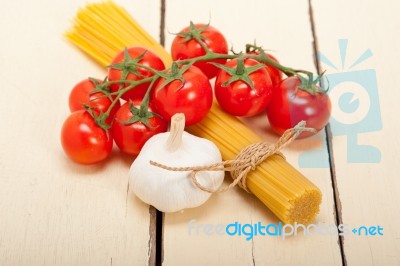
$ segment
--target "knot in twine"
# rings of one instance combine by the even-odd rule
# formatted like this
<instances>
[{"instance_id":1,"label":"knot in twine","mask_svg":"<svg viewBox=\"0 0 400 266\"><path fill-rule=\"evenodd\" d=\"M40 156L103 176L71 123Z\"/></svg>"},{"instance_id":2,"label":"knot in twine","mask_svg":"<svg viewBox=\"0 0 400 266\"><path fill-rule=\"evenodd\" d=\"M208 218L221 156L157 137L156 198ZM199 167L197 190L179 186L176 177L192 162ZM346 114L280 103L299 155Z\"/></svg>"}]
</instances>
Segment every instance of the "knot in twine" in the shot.
<instances>
[{"instance_id":1,"label":"knot in twine","mask_svg":"<svg viewBox=\"0 0 400 266\"><path fill-rule=\"evenodd\" d=\"M233 160L228 160L212 164L202 166L182 167L172 167L152 161L149 161L151 165L170 171L191 171L190 177L194 185L201 190L212 193L224 192L238 185L249 193L251 193L247 187L246 180L247 174L272 155L277 154L283 156L280 152L280 150L291 143L304 131L313 132L317 131L314 129L305 127L306 123L305 121L301 121L294 127L285 131L275 144L269 144L265 142L259 142L251 144L243 149ZM212 190L201 185L198 181L196 175L199 171L229 171L233 180L231 184L225 187L216 190Z\"/></svg>"}]
</instances>

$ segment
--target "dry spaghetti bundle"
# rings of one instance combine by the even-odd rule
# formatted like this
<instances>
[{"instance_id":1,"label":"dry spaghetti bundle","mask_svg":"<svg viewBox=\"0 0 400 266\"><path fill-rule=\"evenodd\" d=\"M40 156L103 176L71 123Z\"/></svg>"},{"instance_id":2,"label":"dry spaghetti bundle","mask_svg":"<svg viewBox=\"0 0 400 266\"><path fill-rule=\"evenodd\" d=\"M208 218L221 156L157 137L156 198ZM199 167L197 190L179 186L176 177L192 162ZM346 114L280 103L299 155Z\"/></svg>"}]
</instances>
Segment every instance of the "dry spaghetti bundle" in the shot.
<instances>
[{"instance_id":1,"label":"dry spaghetti bundle","mask_svg":"<svg viewBox=\"0 0 400 266\"><path fill-rule=\"evenodd\" d=\"M127 12L110 1L100 3L90 4L80 10L73 22L73 27L65 34L68 39L103 66L109 65L113 57L123 48L129 46L143 46L156 53L161 57L166 65L171 65L171 58L164 48L149 35ZM301 223L306 224L311 222L319 211L321 200L321 192L314 184L288 163L283 156L278 153L270 156L248 173L244 186L259 199L280 219L286 223ZM251 144L261 142L260 138L238 119L222 111L215 103L206 118L201 122L186 129L191 133L213 141L218 147L225 160L230 160L236 157L240 152Z\"/></svg>"},{"instance_id":2,"label":"dry spaghetti bundle","mask_svg":"<svg viewBox=\"0 0 400 266\"><path fill-rule=\"evenodd\" d=\"M151 37L124 9L117 6L111 0L96 4L89 4L84 8L79 10L73 22L74 24L72 29L66 32L66 37L91 57L104 66L109 65L114 56L125 47L133 45L139 45L145 47L159 55L167 66L171 64L171 58L162 46Z\"/></svg>"}]
</instances>

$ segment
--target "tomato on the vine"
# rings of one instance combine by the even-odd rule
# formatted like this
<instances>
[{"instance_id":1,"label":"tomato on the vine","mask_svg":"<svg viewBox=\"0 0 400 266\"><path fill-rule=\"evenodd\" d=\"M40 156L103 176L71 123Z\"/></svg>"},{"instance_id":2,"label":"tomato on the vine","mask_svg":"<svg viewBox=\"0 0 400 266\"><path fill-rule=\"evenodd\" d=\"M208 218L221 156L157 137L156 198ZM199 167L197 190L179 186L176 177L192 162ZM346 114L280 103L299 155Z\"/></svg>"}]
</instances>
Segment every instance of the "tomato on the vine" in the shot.
<instances>
[{"instance_id":1,"label":"tomato on the vine","mask_svg":"<svg viewBox=\"0 0 400 266\"><path fill-rule=\"evenodd\" d=\"M233 59L227 62L217 76L214 89L217 100L222 109L228 113L235 116L253 116L265 110L272 96L272 82L267 71L264 66L254 59L247 58L243 60Z\"/></svg>"},{"instance_id":2,"label":"tomato on the vine","mask_svg":"<svg viewBox=\"0 0 400 266\"><path fill-rule=\"evenodd\" d=\"M208 49L214 53L227 54L228 52L228 46L225 37L215 28L209 25L201 24L195 24L191 23L189 27L187 27L180 31L174 39L171 46L171 54L174 61L188 59L198 57L206 54L206 52L198 40L201 40ZM226 59L218 59L198 62L194 64L196 66L205 73L208 78L210 79L216 76L219 70L218 68L208 62L223 64L226 62Z\"/></svg>"},{"instance_id":3,"label":"tomato on the vine","mask_svg":"<svg viewBox=\"0 0 400 266\"><path fill-rule=\"evenodd\" d=\"M266 65L266 69L271 79L273 86L279 85L282 80L282 72L278 69L277 68L267 64L264 65ZM267 56L272 60L277 63L279 63L279 62L273 55L266 53Z\"/></svg>"},{"instance_id":4,"label":"tomato on the vine","mask_svg":"<svg viewBox=\"0 0 400 266\"><path fill-rule=\"evenodd\" d=\"M76 162L83 164L92 164L100 162L107 158L111 152L113 144L113 140L111 135L106 133L106 131L99 127L91 115L86 111L80 110L70 114L70 115L66 120L63 125L61 133L61 141L63 149L69 158Z\"/></svg>"},{"instance_id":5,"label":"tomato on the vine","mask_svg":"<svg viewBox=\"0 0 400 266\"><path fill-rule=\"evenodd\" d=\"M303 120L306 122L306 126L320 131L328 122L331 110L331 103L329 97L326 93L317 90L313 92L300 88L302 82L299 77L293 76L283 80L280 85L275 87L272 99L267 109L267 113L268 119L273 130L280 135L286 130L293 127ZM304 138L316 134L312 132L304 132L299 135L299 138Z\"/></svg>"},{"instance_id":6,"label":"tomato on the vine","mask_svg":"<svg viewBox=\"0 0 400 266\"><path fill-rule=\"evenodd\" d=\"M115 120L112 127L112 134L116 144L122 152L132 155L137 156L141 150L146 141L156 134L167 131L168 127L168 122L158 115L152 113L153 110L151 102L148 106L147 110L142 111L141 115L140 106L141 102L139 99L132 102L127 102L121 106L117 113L116 112Z\"/></svg>"},{"instance_id":7,"label":"tomato on the vine","mask_svg":"<svg viewBox=\"0 0 400 266\"><path fill-rule=\"evenodd\" d=\"M162 60L155 54L153 52L142 47L130 47L118 53L112 61L108 71L108 78L110 82L121 80L121 79L133 81L137 81L151 77L155 74L148 69L134 65L136 64L140 64L157 71L164 70L165 66ZM136 86L122 95L122 99L128 100L139 99L143 98L151 82L146 82ZM110 85L112 92L116 92L121 88L125 88L131 84L127 82L125 84L115 83Z\"/></svg>"},{"instance_id":8,"label":"tomato on the vine","mask_svg":"<svg viewBox=\"0 0 400 266\"><path fill-rule=\"evenodd\" d=\"M184 113L186 120L186 126L192 125L201 121L206 116L212 105L213 98L212 87L206 75L198 68L194 66L190 66L182 75L182 80L176 79L168 83L164 87L165 78L160 78L160 79L152 92L153 94L152 100L156 112L162 116L168 121L170 121L172 116L177 113Z\"/></svg>"},{"instance_id":9,"label":"tomato on the vine","mask_svg":"<svg viewBox=\"0 0 400 266\"><path fill-rule=\"evenodd\" d=\"M92 108L96 115L100 115L100 113L105 113L112 104L112 100L103 93L99 92L91 93L96 87L95 81L99 84L103 82L99 80L93 81L95 80L85 79L75 85L71 91L69 97L69 106L71 113L80 110L85 110L84 105L86 105L90 108ZM110 115L106 122L111 122L113 117L120 106L120 102L117 101L110 113Z\"/></svg>"}]
</instances>

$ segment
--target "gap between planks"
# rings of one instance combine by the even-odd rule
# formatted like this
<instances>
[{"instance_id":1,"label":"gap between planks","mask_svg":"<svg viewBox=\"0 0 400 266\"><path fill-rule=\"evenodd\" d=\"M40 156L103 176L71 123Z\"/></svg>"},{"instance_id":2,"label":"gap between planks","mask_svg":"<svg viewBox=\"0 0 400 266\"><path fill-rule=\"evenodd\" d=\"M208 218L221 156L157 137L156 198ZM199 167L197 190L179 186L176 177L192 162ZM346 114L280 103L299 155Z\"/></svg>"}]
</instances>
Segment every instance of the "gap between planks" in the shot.
<instances>
[{"instance_id":1,"label":"gap between planks","mask_svg":"<svg viewBox=\"0 0 400 266\"><path fill-rule=\"evenodd\" d=\"M328 151L330 171L333 192L334 202L335 218L337 226L343 223L342 214L342 207L338 188L336 174L334 159L333 151L332 134L331 128L329 122L325 129L326 139L325 139ZM312 4L312 0L308 0L309 8L309 13L311 29L313 40L313 45L314 63L318 74L320 75L322 72L320 63L318 59L318 40L316 30L316 23L314 17ZM347 266L347 262L345 253L344 248L344 237L338 234L338 243L340 247L341 258L342 260L342 265ZM321 80L322 85L323 87L323 80Z\"/></svg>"},{"instance_id":2,"label":"gap between planks","mask_svg":"<svg viewBox=\"0 0 400 266\"><path fill-rule=\"evenodd\" d=\"M149 227L149 231L148 252L148 265L151 266L158 265L162 265L163 257L163 244L162 246L163 240L163 226L164 214L156 209L152 206L149 206L150 223Z\"/></svg>"},{"instance_id":3,"label":"gap between planks","mask_svg":"<svg viewBox=\"0 0 400 266\"><path fill-rule=\"evenodd\" d=\"M164 214L156 209L151 205L149 208L150 219L149 232L150 237L148 247L149 266L162 265L163 259L163 232ZM165 24L166 4L166 0L160 0L160 17L159 40L160 43L163 47L165 44Z\"/></svg>"}]
</instances>

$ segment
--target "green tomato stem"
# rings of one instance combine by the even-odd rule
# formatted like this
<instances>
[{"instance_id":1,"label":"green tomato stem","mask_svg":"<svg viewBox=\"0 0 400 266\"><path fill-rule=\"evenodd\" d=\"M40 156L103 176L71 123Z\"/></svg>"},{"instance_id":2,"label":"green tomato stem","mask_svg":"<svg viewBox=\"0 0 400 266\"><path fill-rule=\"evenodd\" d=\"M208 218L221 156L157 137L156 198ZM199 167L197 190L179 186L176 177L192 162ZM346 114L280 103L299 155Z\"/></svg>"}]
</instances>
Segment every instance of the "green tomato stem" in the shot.
<instances>
[{"instance_id":1,"label":"green tomato stem","mask_svg":"<svg viewBox=\"0 0 400 266\"><path fill-rule=\"evenodd\" d=\"M211 61L219 59L231 60L237 58L242 61L238 66L236 71L240 72L244 66L243 61L247 58L251 58L259 62L269 65L278 69L287 76L297 76L304 79L303 75L307 76L306 80L308 80L306 86L312 86L313 82L313 73L311 72L299 69L295 69L281 65L268 57L263 51L259 54L245 54L241 53L237 54L225 54L215 53L211 51L199 36L194 36L194 38L202 47L206 53L201 56L193 58L175 61L170 68L160 71L154 69L145 65L137 63L133 63L135 67L145 69L155 74L151 77L139 80L131 80L123 79L103 82L103 85L107 87L112 84L128 84L130 85L116 92L111 92L106 95L106 97L115 96L110 106L104 114L105 118L100 120L106 121L104 120L110 115L111 111L122 96L124 94L138 85L148 82L150 82L150 85L141 103L139 115L144 115L148 108L150 92L155 83L160 77L173 79L183 79L182 74L192 65L198 62L205 61ZM250 45L246 47L261 49L262 48ZM107 125L98 125L104 129L108 128Z\"/></svg>"}]
</instances>

